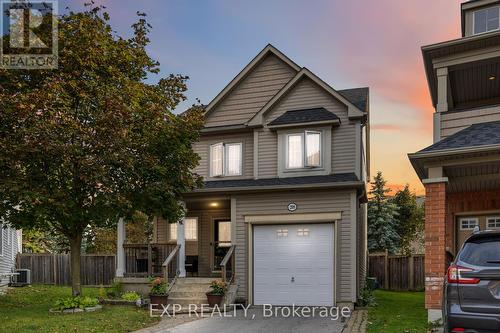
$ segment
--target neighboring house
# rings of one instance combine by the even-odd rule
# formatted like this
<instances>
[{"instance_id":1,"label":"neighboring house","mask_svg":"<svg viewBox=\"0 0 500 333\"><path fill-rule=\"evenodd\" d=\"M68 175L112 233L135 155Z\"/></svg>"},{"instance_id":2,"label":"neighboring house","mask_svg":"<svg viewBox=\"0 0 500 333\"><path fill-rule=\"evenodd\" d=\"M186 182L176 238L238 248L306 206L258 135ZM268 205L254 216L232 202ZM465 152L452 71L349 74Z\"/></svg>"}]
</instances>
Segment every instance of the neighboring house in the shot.
<instances>
[{"instance_id":1,"label":"neighboring house","mask_svg":"<svg viewBox=\"0 0 500 333\"><path fill-rule=\"evenodd\" d=\"M5 287L10 281L10 277L13 272L15 268L16 254L22 252L22 231L11 228L7 224L0 222L0 288Z\"/></svg>"},{"instance_id":2,"label":"neighboring house","mask_svg":"<svg viewBox=\"0 0 500 333\"><path fill-rule=\"evenodd\" d=\"M434 119L434 144L418 152L408 155L426 190L426 230L425 234L426 254L425 266L426 284L426 307L429 312L429 319L435 319L441 316L442 285L448 264L466 238L477 225L482 229L500 229L500 16L500 1L478 0L466 2L461 5L462 21L462 38L422 47L423 57L433 104L435 108Z\"/></svg>"},{"instance_id":3,"label":"neighboring house","mask_svg":"<svg viewBox=\"0 0 500 333\"><path fill-rule=\"evenodd\" d=\"M196 271L199 277L221 277L221 262L234 251L237 297L250 304L299 305L314 305L355 304L366 275L366 187L369 176L369 131L368 118L369 100L368 87L337 91L307 69L297 65L273 46L268 45L206 106L205 123L200 140L193 147L202 159L195 171L205 178L205 187L185 195L187 214L183 225L157 220L154 237L157 244L181 244L181 277L183 268ZM124 274L134 275L127 271L138 269L132 263Z\"/></svg>"}]
</instances>

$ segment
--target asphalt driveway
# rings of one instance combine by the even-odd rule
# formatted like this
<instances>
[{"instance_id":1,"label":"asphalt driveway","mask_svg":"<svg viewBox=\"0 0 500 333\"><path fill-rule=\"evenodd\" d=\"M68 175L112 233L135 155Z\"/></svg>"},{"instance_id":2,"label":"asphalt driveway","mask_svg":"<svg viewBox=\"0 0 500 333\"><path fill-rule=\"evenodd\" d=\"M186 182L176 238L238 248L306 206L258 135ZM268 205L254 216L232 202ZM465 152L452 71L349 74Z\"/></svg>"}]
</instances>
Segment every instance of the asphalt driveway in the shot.
<instances>
[{"instance_id":1,"label":"asphalt driveway","mask_svg":"<svg viewBox=\"0 0 500 333\"><path fill-rule=\"evenodd\" d=\"M268 332L277 333L286 332L307 333L311 332L318 333L340 333L346 323L339 320L331 320L331 318L322 318L318 317L312 318L297 318L278 316L274 317L264 317L260 308L248 309L247 317L242 310L238 310L235 317L227 317L223 318L219 317L206 318L185 323L172 328L166 328L157 332L180 333L211 333L215 332L222 333L231 333L235 332L240 333Z\"/></svg>"}]
</instances>

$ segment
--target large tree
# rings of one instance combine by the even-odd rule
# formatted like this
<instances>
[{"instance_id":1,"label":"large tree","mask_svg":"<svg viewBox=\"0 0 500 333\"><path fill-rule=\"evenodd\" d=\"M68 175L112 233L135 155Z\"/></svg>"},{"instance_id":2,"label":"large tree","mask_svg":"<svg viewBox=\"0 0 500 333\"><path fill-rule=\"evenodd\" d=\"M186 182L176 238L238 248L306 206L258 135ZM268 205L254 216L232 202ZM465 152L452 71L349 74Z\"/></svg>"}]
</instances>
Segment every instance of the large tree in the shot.
<instances>
[{"instance_id":1,"label":"large tree","mask_svg":"<svg viewBox=\"0 0 500 333\"><path fill-rule=\"evenodd\" d=\"M398 208L398 214L397 218L398 222L396 225L396 231L400 238L399 248L403 254L410 255L412 251L412 243L419 238L419 234L423 231L424 225L424 210L422 206L418 205L416 194L411 192L408 183L404 189L397 192L392 201Z\"/></svg>"},{"instance_id":2,"label":"large tree","mask_svg":"<svg viewBox=\"0 0 500 333\"><path fill-rule=\"evenodd\" d=\"M83 234L86 228L112 227L119 217L129 217L134 211L140 211L151 217L157 215L174 222L184 213L180 201L183 193L200 185L200 178L191 171L197 165L198 157L191 149L192 143L197 140L202 123L201 111L196 107L179 117L171 112L185 97L187 76L172 75L159 79L156 84L148 84L144 80L159 73L159 64L147 54L149 26L144 15L139 13L130 38L124 38L117 35L109 24L109 16L103 8L91 6L82 12L69 12L59 17L59 68L55 70L0 70L0 170L0 215L15 227L39 230L62 235L68 240L71 252L72 290L74 295L80 294L80 258Z\"/></svg>"},{"instance_id":3,"label":"large tree","mask_svg":"<svg viewBox=\"0 0 500 333\"><path fill-rule=\"evenodd\" d=\"M387 194L390 190L386 186L386 182L382 175L383 174L379 171L371 184L370 198L368 205L368 247L370 251L378 251L387 250L391 253L395 253L397 251L399 242L399 236L396 229L398 221L397 218L398 214L396 205L389 200Z\"/></svg>"}]
</instances>

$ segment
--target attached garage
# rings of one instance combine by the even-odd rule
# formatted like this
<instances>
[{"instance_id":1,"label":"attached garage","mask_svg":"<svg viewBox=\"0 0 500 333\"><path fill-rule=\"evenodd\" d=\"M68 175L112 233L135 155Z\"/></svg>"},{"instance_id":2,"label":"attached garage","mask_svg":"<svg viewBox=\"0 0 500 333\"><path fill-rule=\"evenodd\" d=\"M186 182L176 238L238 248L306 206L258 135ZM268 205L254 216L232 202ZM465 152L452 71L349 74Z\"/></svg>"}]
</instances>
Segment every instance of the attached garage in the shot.
<instances>
[{"instance_id":1,"label":"attached garage","mask_svg":"<svg viewBox=\"0 0 500 333\"><path fill-rule=\"evenodd\" d=\"M253 304L258 305L268 304L277 305L334 306L334 288L335 250L334 223L309 223L295 224L279 224L253 225Z\"/></svg>"}]
</instances>

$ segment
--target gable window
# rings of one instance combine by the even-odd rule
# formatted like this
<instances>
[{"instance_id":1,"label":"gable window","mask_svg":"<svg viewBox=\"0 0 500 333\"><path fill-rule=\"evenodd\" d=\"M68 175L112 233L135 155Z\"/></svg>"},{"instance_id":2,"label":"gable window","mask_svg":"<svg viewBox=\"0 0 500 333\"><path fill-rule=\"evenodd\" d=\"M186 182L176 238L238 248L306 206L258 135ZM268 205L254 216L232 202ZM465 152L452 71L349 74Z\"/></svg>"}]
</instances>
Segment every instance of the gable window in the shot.
<instances>
[{"instance_id":1,"label":"gable window","mask_svg":"<svg viewBox=\"0 0 500 333\"><path fill-rule=\"evenodd\" d=\"M474 34L478 34L492 31L499 30L500 26L500 6L496 6L492 7L474 11Z\"/></svg>"},{"instance_id":2,"label":"gable window","mask_svg":"<svg viewBox=\"0 0 500 333\"><path fill-rule=\"evenodd\" d=\"M286 149L287 155L287 169L295 169L307 167L321 167L321 132L317 131L306 131L302 133L296 133L287 135L287 145Z\"/></svg>"},{"instance_id":3,"label":"gable window","mask_svg":"<svg viewBox=\"0 0 500 333\"><path fill-rule=\"evenodd\" d=\"M478 220L477 218L462 218L464 219L460 219L460 230L472 230L477 226L479 225Z\"/></svg>"},{"instance_id":4,"label":"gable window","mask_svg":"<svg viewBox=\"0 0 500 333\"><path fill-rule=\"evenodd\" d=\"M500 229L500 217L489 217L487 220L487 228L490 229Z\"/></svg>"},{"instance_id":5,"label":"gable window","mask_svg":"<svg viewBox=\"0 0 500 333\"><path fill-rule=\"evenodd\" d=\"M218 143L210 146L210 177L233 176L238 176L242 174L242 143Z\"/></svg>"},{"instance_id":6,"label":"gable window","mask_svg":"<svg viewBox=\"0 0 500 333\"><path fill-rule=\"evenodd\" d=\"M190 241L196 241L197 239L198 219L196 218L185 218L184 221L184 228L185 240ZM177 227L178 227L177 223L171 223L173 224L169 224L169 240L172 241L176 241L177 239Z\"/></svg>"}]
</instances>

